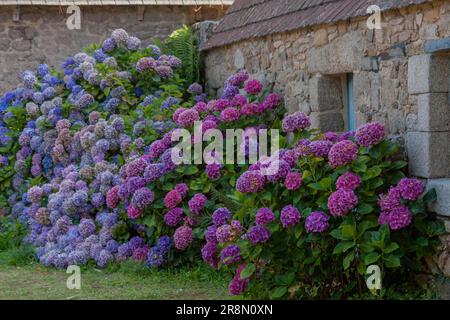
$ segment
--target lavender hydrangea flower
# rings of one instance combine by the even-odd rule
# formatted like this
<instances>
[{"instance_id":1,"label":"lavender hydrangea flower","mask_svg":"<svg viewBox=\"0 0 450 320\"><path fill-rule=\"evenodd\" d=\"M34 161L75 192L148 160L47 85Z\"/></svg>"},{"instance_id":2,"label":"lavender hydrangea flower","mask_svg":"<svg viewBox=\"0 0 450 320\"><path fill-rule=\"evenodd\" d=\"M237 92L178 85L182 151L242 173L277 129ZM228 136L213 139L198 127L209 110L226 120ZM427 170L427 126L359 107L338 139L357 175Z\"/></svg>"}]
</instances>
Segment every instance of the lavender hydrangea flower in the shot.
<instances>
[{"instance_id":1,"label":"lavender hydrangea flower","mask_svg":"<svg viewBox=\"0 0 450 320\"><path fill-rule=\"evenodd\" d=\"M260 191L264 188L265 182L265 177L258 171L247 171L241 175L238 179L236 183L236 188L239 192L244 193L255 193Z\"/></svg>"},{"instance_id":2,"label":"lavender hydrangea flower","mask_svg":"<svg viewBox=\"0 0 450 320\"><path fill-rule=\"evenodd\" d=\"M127 48L130 50L135 51L139 49L141 45L141 40L136 37L132 36L128 38L127 43Z\"/></svg>"},{"instance_id":3,"label":"lavender hydrangea flower","mask_svg":"<svg viewBox=\"0 0 450 320\"><path fill-rule=\"evenodd\" d=\"M131 205L137 209L139 210L143 210L149 206L153 201L155 197L154 193L147 188L143 187L135 191L131 200Z\"/></svg>"},{"instance_id":4,"label":"lavender hydrangea flower","mask_svg":"<svg viewBox=\"0 0 450 320\"><path fill-rule=\"evenodd\" d=\"M301 112L297 112L295 113L287 116L283 119L282 128L283 126L283 131L287 133L305 129L309 127L311 125L309 117L305 114Z\"/></svg>"},{"instance_id":5,"label":"lavender hydrangea flower","mask_svg":"<svg viewBox=\"0 0 450 320\"><path fill-rule=\"evenodd\" d=\"M225 243L232 240L232 229L231 225L225 224L220 226L219 226L216 231L216 238L219 243Z\"/></svg>"},{"instance_id":6,"label":"lavender hydrangea flower","mask_svg":"<svg viewBox=\"0 0 450 320\"><path fill-rule=\"evenodd\" d=\"M78 224L78 230L80 234L83 238L86 238L92 235L96 231L96 227L94 221L91 219L82 219L80 222L79 226Z\"/></svg>"},{"instance_id":7,"label":"lavender hydrangea flower","mask_svg":"<svg viewBox=\"0 0 450 320\"><path fill-rule=\"evenodd\" d=\"M174 235L174 240L175 248L182 251L186 250L189 247L193 240L193 232L191 228L187 226L183 226L176 229Z\"/></svg>"},{"instance_id":8,"label":"lavender hydrangea flower","mask_svg":"<svg viewBox=\"0 0 450 320\"><path fill-rule=\"evenodd\" d=\"M203 91L203 89L201 85L197 83L192 83L188 88L188 90L187 91L192 94L197 95L201 94Z\"/></svg>"}]
</instances>

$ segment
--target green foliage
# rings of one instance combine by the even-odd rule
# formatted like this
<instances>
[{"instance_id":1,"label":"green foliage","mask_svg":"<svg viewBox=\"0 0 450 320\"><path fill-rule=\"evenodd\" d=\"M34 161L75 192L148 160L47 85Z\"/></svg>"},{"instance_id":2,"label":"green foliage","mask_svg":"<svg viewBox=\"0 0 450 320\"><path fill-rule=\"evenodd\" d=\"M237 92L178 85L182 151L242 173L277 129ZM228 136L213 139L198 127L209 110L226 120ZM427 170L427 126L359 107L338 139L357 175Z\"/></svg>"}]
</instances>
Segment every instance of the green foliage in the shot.
<instances>
[{"instance_id":1,"label":"green foliage","mask_svg":"<svg viewBox=\"0 0 450 320\"><path fill-rule=\"evenodd\" d=\"M0 217L0 263L11 265L24 265L30 262L34 259L34 249L30 246L26 245L22 245L22 240L25 235L26 230L20 223L15 220L10 218Z\"/></svg>"},{"instance_id":2,"label":"green foliage","mask_svg":"<svg viewBox=\"0 0 450 320\"><path fill-rule=\"evenodd\" d=\"M247 263L241 273L241 279L251 279L246 296L253 298L273 299L286 298L301 299L308 298L348 299L357 298L393 298L401 296L412 297L411 290L414 285L414 275L424 271L422 258L432 256L439 242L439 237L444 231L443 224L426 210L427 204L437 199L435 191L431 190L418 200L406 202L413 215L413 222L407 227L401 230L390 230L388 226L379 224L378 219L380 212L377 198L404 177L405 162L392 160L398 149L398 144L387 141L383 142L370 148L361 148L357 159L347 166L332 169L325 160L310 155L299 159L294 170L301 172L303 177L303 185L299 190L289 191L282 184L272 184L260 193L242 195L237 191L232 198L241 206L235 215L247 226L252 225L257 208L268 207L272 209L278 221L281 209L288 204L293 204L302 212L302 221L294 227L284 229L277 220L267 226L271 234L270 240L263 244L253 245L247 240L239 239L234 242L241 248L242 263ZM335 189L336 180L343 172L352 171L360 175L363 184L355 190L359 202L357 207L343 217L330 217L328 230L322 233L307 233L304 226L304 220L312 211L328 211L327 199ZM366 286L366 271L369 265L377 265L381 268L382 287L381 291L371 293ZM321 137L305 131L297 139L307 137L313 140ZM414 297L423 296L424 290L418 290ZM290 144L281 147L291 147L298 140L294 139Z\"/></svg>"}]
</instances>

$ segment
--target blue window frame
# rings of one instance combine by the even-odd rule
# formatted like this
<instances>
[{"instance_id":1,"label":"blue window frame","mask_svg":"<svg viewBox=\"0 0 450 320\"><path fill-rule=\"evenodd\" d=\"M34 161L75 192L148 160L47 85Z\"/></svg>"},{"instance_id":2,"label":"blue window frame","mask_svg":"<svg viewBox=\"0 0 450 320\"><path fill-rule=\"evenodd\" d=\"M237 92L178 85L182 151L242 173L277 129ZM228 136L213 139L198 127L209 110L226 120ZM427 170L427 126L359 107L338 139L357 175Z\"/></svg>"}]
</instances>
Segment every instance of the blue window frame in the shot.
<instances>
[{"instance_id":1,"label":"blue window frame","mask_svg":"<svg viewBox=\"0 0 450 320\"><path fill-rule=\"evenodd\" d=\"M347 92L346 93L347 97L346 102L347 124L347 130L352 131L356 130L356 110L354 97L353 82L353 75L354 74L351 73L347 74L346 84L346 88Z\"/></svg>"}]
</instances>

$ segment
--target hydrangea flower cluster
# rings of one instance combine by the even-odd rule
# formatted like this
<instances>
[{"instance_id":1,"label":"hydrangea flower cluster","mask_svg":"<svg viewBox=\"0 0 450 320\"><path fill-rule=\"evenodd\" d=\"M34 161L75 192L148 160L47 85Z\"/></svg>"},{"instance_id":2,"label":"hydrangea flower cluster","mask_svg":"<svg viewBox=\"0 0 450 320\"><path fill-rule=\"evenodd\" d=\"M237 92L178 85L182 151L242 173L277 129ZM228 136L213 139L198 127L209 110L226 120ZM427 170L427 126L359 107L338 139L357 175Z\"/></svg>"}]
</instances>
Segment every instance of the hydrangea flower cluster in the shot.
<instances>
[{"instance_id":1,"label":"hydrangea flower cluster","mask_svg":"<svg viewBox=\"0 0 450 320\"><path fill-rule=\"evenodd\" d=\"M413 216L410 210L405 204L409 201L415 201L422 195L425 189L424 185L420 180L408 178L402 178L396 186L390 188L388 193L385 195L381 195L378 202L381 212L378 220L379 224L387 224L393 230L398 230L407 227L412 221Z\"/></svg>"}]
</instances>

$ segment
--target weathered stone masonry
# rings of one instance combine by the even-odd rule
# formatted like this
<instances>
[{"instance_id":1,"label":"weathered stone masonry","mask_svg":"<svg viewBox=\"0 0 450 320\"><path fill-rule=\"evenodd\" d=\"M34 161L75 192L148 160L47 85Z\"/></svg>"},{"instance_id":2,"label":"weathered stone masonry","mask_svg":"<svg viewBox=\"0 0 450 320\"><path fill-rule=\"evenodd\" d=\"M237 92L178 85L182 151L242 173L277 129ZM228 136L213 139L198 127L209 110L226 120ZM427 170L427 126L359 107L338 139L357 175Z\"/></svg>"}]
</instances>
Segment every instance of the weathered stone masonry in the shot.
<instances>
[{"instance_id":1,"label":"weathered stone masonry","mask_svg":"<svg viewBox=\"0 0 450 320\"><path fill-rule=\"evenodd\" d=\"M450 39L450 1L434 1L427 4L411 6L382 12L382 30L368 30L366 23L367 17L354 18L331 25L323 24L293 31L254 38L206 50L206 74L210 93L220 92L222 83L229 75L243 68L284 95L286 107L290 113L299 110L311 115L313 125L324 130L345 130L348 121L344 108L347 97L343 88L347 74L353 74L353 88L357 125L372 121L384 123L391 138L399 140L408 153L411 175L427 179L429 187L437 188L438 202L432 209L446 220L447 231L450 232L450 143L449 137ZM444 247L438 261L440 268L450 275L450 235L443 239Z\"/></svg>"},{"instance_id":2,"label":"weathered stone masonry","mask_svg":"<svg viewBox=\"0 0 450 320\"><path fill-rule=\"evenodd\" d=\"M55 67L59 67L61 62L67 57L76 53L84 47L92 43L103 41L113 29L120 27L143 40L145 45L153 37L164 37L168 35L175 29L185 24L189 25L197 21L220 18L227 6L202 6L201 10L196 11L194 6L170 6L166 5L136 6L81 6L81 30L69 30L66 25L66 20L69 15L65 13L68 6L20 6L20 21L13 21L14 6L0 6L0 94L16 86L19 82L18 76L21 71L34 68L39 63L45 62Z\"/></svg>"}]
</instances>

